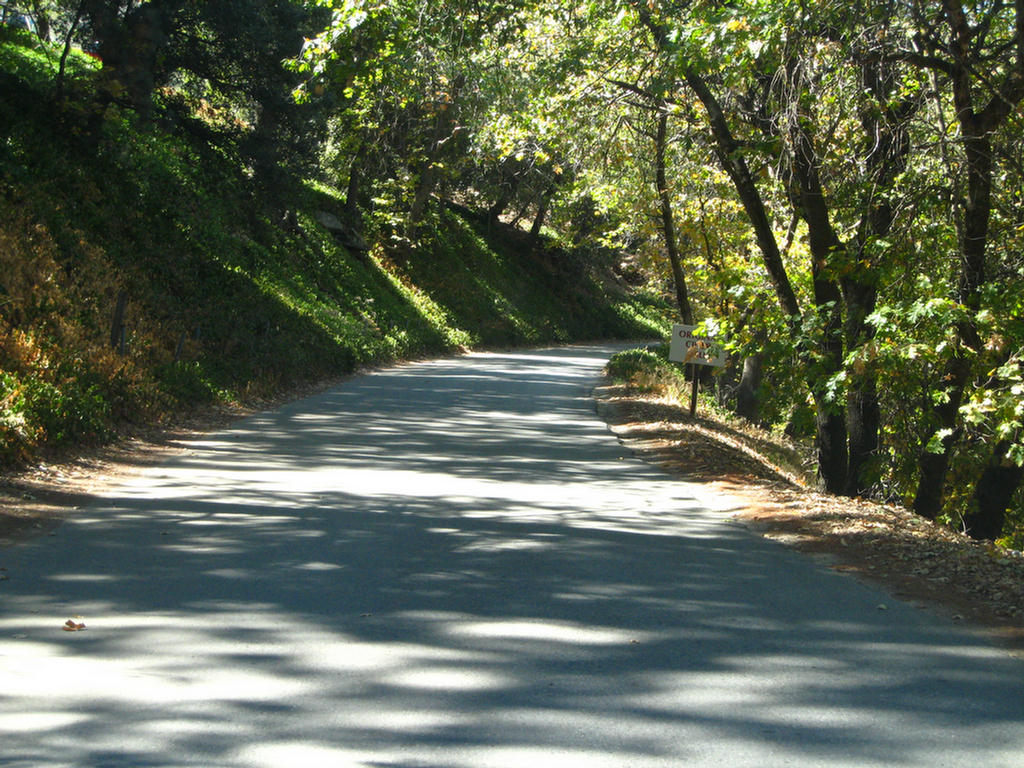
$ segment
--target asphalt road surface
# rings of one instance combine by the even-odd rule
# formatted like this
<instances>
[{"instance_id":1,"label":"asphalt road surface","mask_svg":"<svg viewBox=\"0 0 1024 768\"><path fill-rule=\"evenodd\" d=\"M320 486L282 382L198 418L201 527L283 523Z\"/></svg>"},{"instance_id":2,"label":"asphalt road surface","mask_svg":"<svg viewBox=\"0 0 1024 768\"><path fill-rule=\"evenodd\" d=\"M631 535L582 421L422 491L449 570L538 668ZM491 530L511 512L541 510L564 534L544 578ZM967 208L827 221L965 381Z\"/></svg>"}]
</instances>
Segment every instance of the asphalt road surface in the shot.
<instances>
[{"instance_id":1,"label":"asphalt road surface","mask_svg":"<svg viewBox=\"0 0 1024 768\"><path fill-rule=\"evenodd\" d=\"M688 768L1024 766L1024 665L978 636L756 535L729 519L730 501L677 481L631 457L595 416L589 394L611 347L579 347L421 362L355 378L329 392L246 420L194 443L188 452L108 493L49 536L0 551L0 723L0 766L130 766L438 768ZM86 629L61 631L68 618Z\"/></svg>"}]
</instances>

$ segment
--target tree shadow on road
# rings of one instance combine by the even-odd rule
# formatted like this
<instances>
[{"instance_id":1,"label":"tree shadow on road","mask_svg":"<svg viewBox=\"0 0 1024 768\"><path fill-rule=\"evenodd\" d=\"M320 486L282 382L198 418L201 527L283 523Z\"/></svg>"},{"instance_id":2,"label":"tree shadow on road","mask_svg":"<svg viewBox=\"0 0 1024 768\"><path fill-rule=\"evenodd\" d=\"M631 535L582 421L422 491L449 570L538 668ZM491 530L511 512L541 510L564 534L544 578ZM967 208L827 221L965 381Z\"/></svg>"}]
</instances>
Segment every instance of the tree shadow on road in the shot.
<instances>
[{"instance_id":1,"label":"tree shadow on road","mask_svg":"<svg viewBox=\"0 0 1024 768\"><path fill-rule=\"evenodd\" d=\"M1019 747L1024 711L1020 665L949 626L748 532L695 496L696 491L633 459L604 430L585 405L588 364L565 354L553 387L538 393L530 360L495 354L469 371L453 363L437 364L436 376L466 376L463 404L440 399L410 415L387 377L406 375L428 400L433 387L410 367L238 425L98 503L47 538L18 548L0 627L0 650L7 659L0 756L8 765L413 766L557 765L561 766L932 765L939 749L953 766L981 754L994 766ZM85 632L60 633L65 614L83 616Z\"/></svg>"}]
</instances>

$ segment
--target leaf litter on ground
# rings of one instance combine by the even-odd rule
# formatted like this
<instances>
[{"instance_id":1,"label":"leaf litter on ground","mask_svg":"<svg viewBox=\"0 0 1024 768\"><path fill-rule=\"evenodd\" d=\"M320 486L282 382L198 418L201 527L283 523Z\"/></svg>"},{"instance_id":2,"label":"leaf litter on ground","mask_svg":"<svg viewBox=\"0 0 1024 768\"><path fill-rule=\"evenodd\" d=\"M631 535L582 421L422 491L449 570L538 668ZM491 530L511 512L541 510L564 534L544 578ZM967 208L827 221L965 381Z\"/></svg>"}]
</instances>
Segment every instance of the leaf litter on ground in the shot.
<instances>
[{"instance_id":1,"label":"leaf litter on ground","mask_svg":"<svg viewBox=\"0 0 1024 768\"><path fill-rule=\"evenodd\" d=\"M689 482L704 483L737 498L743 509L734 516L761 535L824 558L831 567L879 583L895 596L989 630L1018 654L1024 654L1024 556L969 537L918 516L903 507L860 498L839 497L815 491L805 463L783 443L754 428L745 429L707 417L690 418L688 409L676 402L607 381L594 392L600 414L620 440L638 456Z\"/></svg>"}]
</instances>

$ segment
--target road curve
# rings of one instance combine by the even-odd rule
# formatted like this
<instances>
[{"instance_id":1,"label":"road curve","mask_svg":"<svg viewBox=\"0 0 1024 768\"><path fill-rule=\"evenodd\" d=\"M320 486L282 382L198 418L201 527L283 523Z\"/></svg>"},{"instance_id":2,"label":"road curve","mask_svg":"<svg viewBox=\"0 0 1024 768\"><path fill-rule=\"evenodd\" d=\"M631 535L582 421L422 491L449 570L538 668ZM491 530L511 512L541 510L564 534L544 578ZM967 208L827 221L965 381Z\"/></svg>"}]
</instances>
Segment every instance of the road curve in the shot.
<instances>
[{"instance_id":1,"label":"road curve","mask_svg":"<svg viewBox=\"0 0 1024 768\"><path fill-rule=\"evenodd\" d=\"M670 768L975 766L1017 768L1024 763L1024 664L958 627L754 535L729 519L728 504L632 458L595 416L588 396L610 347L483 354L402 366L354 378L334 390L243 421L195 442L186 453L108 493L49 536L0 551L0 726L0 764L7 768L128 766L438 768ZM68 618L86 629L61 631Z\"/></svg>"}]
</instances>

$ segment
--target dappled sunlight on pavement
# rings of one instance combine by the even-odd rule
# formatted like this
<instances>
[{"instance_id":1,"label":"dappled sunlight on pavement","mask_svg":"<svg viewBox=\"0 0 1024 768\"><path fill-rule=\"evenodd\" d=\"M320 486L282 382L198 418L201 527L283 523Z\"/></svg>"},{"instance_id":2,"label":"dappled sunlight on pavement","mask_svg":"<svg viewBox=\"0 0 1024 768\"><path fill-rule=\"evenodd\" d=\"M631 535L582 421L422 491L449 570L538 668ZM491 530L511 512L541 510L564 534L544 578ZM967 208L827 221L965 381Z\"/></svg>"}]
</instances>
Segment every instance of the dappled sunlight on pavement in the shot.
<instances>
[{"instance_id":1,"label":"dappled sunlight on pavement","mask_svg":"<svg viewBox=\"0 0 1024 768\"><path fill-rule=\"evenodd\" d=\"M2 585L0 763L6 766L515 766L901 766L1014 765L1024 749L1024 666L969 634L751 534L727 518L736 502L707 496L633 459L596 419L588 396L609 348L489 354L404 366L357 378L330 392L251 419L191 444L189 452L113 491L50 536L1 552L11 578ZM61 623L76 615L84 631L61 632Z\"/></svg>"}]
</instances>

